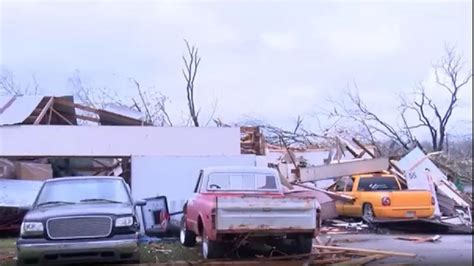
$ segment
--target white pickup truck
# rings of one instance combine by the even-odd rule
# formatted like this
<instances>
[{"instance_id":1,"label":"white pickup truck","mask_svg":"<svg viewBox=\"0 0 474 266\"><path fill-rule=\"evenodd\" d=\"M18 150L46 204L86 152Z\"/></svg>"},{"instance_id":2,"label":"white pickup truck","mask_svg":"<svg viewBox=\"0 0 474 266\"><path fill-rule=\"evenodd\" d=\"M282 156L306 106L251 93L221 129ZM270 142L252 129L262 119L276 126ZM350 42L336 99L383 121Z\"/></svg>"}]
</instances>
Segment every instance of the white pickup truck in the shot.
<instances>
[{"instance_id":1,"label":"white pickup truck","mask_svg":"<svg viewBox=\"0 0 474 266\"><path fill-rule=\"evenodd\" d=\"M313 198L285 194L276 170L268 168L248 167L215 167L201 170L198 178L193 197L188 200L184 207L180 236L181 243L185 246L194 246L196 242L196 236L202 236L202 253L204 258L216 258L224 255L226 244L234 244L244 238L249 241L255 239L272 241L277 240L293 240L295 245L293 250L299 253L310 253L312 246L312 240L317 233L320 225L320 204Z\"/></svg>"}]
</instances>

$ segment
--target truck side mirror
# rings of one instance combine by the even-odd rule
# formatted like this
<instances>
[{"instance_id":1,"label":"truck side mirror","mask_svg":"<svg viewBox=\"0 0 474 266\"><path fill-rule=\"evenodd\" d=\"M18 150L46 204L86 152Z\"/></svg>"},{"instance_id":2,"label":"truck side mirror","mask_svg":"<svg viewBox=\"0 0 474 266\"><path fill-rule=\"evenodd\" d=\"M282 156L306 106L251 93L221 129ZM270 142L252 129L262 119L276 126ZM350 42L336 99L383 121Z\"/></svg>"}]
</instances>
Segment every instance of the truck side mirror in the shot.
<instances>
[{"instance_id":1,"label":"truck side mirror","mask_svg":"<svg viewBox=\"0 0 474 266\"><path fill-rule=\"evenodd\" d=\"M136 200L135 203L136 206L145 206L146 205L146 201L144 200Z\"/></svg>"}]
</instances>

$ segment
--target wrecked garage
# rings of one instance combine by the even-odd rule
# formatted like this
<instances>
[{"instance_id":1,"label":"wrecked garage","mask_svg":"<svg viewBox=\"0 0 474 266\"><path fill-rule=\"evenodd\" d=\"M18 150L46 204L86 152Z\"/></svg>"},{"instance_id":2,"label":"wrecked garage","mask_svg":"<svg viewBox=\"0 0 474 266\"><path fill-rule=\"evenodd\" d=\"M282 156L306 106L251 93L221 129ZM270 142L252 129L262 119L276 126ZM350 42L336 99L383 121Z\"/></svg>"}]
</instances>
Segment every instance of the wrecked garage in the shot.
<instances>
[{"instance_id":1,"label":"wrecked garage","mask_svg":"<svg viewBox=\"0 0 474 266\"><path fill-rule=\"evenodd\" d=\"M427 153L417 146L399 159L375 156L374 147L361 143L356 139L347 140L339 136L335 146L306 148L269 144L258 127L219 127L213 128L157 127L144 123L138 114L117 110L95 109L75 103L72 96L55 97L24 96L20 97L1 97L2 106L0 133L0 231L4 237L19 235L24 218L44 184L67 177L97 179L120 176L136 204L137 242L145 262L173 257L172 252L199 253L190 256L193 262L202 263L202 258L245 263L312 262L316 264L357 263L363 264L372 261L386 261L393 257L413 259L417 257L416 253L391 248L343 246L339 243L357 243L364 234L411 232L429 234L420 236L394 236L391 242L442 243L446 237L450 242L453 236L445 233L472 234L472 196L459 190L443 170L430 159L434 154ZM190 203L198 193L201 199L211 197L218 204L204 216L213 217L208 225L190 214L201 212L200 206L191 208ZM10 250L1 255L2 260L13 262L18 259L18 255ZM297 250L304 249L304 253L282 245L283 239L299 243ZM217 255L216 250L224 243L229 244L228 253ZM238 198L251 199L239 201L221 193L221 189L229 193L237 193ZM256 235L272 236L264 244L252 238ZM92 255L116 257L112 250ZM62 254L50 254L46 257L54 261ZM299 199L312 203L311 208L305 208ZM204 243L198 249L191 247L194 242ZM206 187L201 179L211 183L212 178L218 180ZM231 219L227 217L241 217L236 221ZM243 228L234 232L234 226ZM79 254L91 255L83 250ZM300 232L294 228L305 228ZM81 216L89 215L86 210ZM301 217L294 220L289 217Z\"/></svg>"}]
</instances>

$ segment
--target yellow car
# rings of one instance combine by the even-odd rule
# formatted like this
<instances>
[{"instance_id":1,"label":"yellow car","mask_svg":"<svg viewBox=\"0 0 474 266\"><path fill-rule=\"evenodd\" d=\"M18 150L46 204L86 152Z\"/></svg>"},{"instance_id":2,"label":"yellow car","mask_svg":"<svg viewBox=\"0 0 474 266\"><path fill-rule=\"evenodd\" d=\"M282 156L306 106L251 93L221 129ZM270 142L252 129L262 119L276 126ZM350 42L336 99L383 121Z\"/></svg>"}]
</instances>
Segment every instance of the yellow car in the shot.
<instances>
[{"instance_id":1,"label":"yellow car","mask_svg":"<svg viewBox=\"0 0 474 266\"><path fill-rule=\"evenodd\" d=\"M377 218L378 219L427 218L433 216L435 208L434 205L435 202L430 191L422 190L403 190L398 180L394 175L384 174L367 174L365 175L357 175L340 178L338 181L328 188L329 191L354 197L355 201L351 203L343 202L337 202L336 207L337 211L340 216L356 217L361 217L365 220L370 222Z\"/></svg>"}]
</instances>

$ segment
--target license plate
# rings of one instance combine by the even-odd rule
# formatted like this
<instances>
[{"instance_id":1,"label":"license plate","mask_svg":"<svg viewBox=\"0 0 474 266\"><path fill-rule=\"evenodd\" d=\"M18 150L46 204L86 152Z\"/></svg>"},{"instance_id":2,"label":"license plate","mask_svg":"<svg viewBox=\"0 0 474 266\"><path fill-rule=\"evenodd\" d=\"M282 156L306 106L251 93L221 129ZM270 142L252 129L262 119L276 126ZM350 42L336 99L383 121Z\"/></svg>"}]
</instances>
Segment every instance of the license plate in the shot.
<instances>
[{"instance_id":1,"label":"license plate","mask_svg":"<svg viewBox=\"0 0 474 266\"><path fill-rule=\"evenodd\" d=\"M416 212L414 211L407 211L405 215L406 217L411 218L415 217Z\"/></svg>"}]
</instances>

